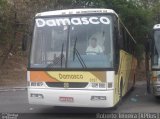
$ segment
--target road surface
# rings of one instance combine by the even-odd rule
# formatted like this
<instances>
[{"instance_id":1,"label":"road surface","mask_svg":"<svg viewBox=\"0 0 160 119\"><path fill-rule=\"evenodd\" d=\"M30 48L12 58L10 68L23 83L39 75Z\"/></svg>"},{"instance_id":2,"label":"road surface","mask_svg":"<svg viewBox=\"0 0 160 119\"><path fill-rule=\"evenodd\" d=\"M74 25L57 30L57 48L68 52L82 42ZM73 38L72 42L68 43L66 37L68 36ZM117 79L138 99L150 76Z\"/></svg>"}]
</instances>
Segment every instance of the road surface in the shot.
<instances>
[{"instance_id":1,"label":"road surface","mask_svg":"<svg viewBox=\"0 0 160 119\"><path fill-rule=\"evenodd\" d=\"M24 89L17 89L1 90L0 93L0 111L2 114L0 115L0 119L5 117L6 115L9 116L17 116L18 119L24 118L27 119L32 117L38 119L43 119L48 116L48 119L53 118L68 119L66 118L75 119L76 118L81 119L96 118L97 114L102 113L129 113L141 113L139 112L146 113L159 113L160 111L160 100L155 99L153 96L146 93L146 85L144 81L143 82L141 81L142 82L137 82L136 85L135 89L128 94L122 101L119 105L117 109L103 109L83 108L63 107L40 106L34 105L30 105L28 104L27 95L27 91Z\"/></svg>"}]
</instances>

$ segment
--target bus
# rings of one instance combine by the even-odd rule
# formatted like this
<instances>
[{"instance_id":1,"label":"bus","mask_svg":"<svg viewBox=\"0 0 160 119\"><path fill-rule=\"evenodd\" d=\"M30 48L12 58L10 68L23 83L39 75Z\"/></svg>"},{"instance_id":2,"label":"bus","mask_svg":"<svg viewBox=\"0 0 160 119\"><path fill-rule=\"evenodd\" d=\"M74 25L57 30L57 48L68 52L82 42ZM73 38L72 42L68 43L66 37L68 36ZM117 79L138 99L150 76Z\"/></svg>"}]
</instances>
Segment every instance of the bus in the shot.
<instances>
[{"instance_id":1,"label":"bus","mask_svg":"<svg viewBox=\"0 0 160 119\"><path fill-rule=\"evenodd\" d=\"M35 14L34 27L32 41L31 41L29 58L27 71L28 89L28 99L30 104L57 106L59 106L105 108L116 106L118 103L127 92L134 87L135 82L137 61L135 57L135 52L136 42L115 11L111 9L70 9L64 10L49 11Z\"/></svg>"},{"instance_id":2,"label":"bus","mask_svg":"<svg viewBox=\"0 0 160 119\"><path fill-rule=\"evenodd\" d=\"M152 93L155 97L159 98L160 94L160 46L159 48L160 42L160 24L155 24L153 28L153 35L152 39L150 43L151 56L150 77L149 75L148 87L150 88L148 88L151 94Z\"/></svg>"}]
</instances>

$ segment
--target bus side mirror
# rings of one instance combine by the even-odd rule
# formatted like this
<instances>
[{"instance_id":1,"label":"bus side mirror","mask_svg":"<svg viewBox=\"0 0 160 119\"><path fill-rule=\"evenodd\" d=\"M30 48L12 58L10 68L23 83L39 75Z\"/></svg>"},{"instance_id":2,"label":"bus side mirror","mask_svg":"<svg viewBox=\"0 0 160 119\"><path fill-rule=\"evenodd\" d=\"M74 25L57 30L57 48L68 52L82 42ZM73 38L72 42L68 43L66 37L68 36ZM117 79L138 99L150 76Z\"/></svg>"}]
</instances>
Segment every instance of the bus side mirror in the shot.
<instances>
[{"instance_id":1,"label":"bus side mirror","mask_svg":"<svg viewBox=\"0 0 160 119\"><path fill-rule=\"evenodd\" d=\"M22 42L22 51L26 51L27 49L27 39L28 41L26 33L23 37Z\"/></svg>"}]
</instances>

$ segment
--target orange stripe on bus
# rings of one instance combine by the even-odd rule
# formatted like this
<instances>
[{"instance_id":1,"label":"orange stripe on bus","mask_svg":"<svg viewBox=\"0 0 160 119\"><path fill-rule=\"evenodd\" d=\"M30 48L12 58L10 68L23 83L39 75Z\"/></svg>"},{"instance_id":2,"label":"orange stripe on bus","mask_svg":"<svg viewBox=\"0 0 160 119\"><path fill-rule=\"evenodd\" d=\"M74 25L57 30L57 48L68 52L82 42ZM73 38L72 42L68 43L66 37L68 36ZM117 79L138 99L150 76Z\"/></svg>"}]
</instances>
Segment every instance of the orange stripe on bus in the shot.
<instances>
[{"instance_id":1,"label":"orange stripe on bus","mask_svg":"<svg viewBox=\"0 0 160 119\"><path fill-rule=\"evenodd\" d=\"M56 79L49 76L46 72L42 71L31 71L30 74L30 80L34 82L57 82L57 80Z\"/></svg>"}]
</instances>

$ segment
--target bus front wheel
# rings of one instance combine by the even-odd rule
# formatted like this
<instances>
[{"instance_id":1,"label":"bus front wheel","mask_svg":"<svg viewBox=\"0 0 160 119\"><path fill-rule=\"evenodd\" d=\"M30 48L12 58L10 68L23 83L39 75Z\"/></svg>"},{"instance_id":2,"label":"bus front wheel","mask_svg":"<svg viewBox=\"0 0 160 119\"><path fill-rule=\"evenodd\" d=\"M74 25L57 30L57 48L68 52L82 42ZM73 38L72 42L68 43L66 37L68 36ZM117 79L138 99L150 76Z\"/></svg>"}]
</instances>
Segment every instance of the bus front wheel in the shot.
<instances>
[{"instance_id":1,"label":"bus front wheel","mask_svg":"<svg viewBox=\"0 0 160 119\"><path fill-rule=\"evenodd\" d=\"M123 86L123 80L121 80L120 87L120 101L122 98Z\"/></svg>"}]
</instances>

